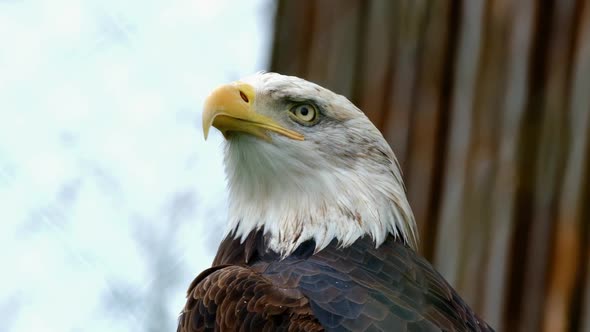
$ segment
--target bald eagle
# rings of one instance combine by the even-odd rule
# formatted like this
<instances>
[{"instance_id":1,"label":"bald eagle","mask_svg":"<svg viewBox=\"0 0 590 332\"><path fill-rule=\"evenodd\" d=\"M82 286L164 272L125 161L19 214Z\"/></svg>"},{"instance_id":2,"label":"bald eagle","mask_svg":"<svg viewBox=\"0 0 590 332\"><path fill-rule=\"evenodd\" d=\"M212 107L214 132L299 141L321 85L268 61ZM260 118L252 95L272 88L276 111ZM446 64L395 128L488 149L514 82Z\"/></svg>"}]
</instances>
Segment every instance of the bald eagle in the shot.
<instances>
[{"instance_id":1,"label":"bald eagle","mask_svg":"<svg viewBox=\"0 0 590 332\"><path fill-rule=\"evenodd\" d=\"M186 304L179 318L178 331L493 331L490 327L472 311L456 292L426 260L416 254L417 234L414 217L406 197L400 169L393 152L379 131L362 112L344 97L300 78L272 73L259 73L236 82L219 87L209 95L204 105L203 126L205 139L212 125L226 137L224 160L229 192L229 219L226 233L211 267L199 274L189 287Z\"/></svg>"}]
</instances>

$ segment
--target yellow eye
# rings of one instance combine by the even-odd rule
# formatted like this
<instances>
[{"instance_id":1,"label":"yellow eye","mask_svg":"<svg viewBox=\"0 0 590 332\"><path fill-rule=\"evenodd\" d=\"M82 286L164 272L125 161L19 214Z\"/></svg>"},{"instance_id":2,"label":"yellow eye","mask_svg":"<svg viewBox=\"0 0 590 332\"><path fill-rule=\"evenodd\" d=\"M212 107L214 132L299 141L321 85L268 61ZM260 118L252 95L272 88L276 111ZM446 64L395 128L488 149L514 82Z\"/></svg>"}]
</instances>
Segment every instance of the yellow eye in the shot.
<instances>
[{"instance_id":1,"label":"yellow eye","mask_svg":"<svg viewBox=\"0 0 590 332\"><path fill-rule=\"evenodd\" d=\"M297 120L303 124L311 124L316 120L317 116L317 112L315 108L310 104L301 104L292 108L291 112Z\"/></svg>"}]
</instances>

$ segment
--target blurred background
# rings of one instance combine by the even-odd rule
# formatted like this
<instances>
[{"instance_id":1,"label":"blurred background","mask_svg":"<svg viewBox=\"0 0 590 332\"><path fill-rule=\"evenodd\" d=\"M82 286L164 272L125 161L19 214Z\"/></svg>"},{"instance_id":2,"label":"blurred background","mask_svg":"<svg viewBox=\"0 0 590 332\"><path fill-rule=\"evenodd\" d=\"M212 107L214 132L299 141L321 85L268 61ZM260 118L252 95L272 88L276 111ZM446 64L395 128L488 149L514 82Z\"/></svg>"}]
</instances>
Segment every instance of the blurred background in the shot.
<instances>
[{"instance_id":1,"label":"blurred background","mask_svg":"<svg viewBox=\"0 0 590 332\"><path fill-rule=\"evenodd\" d=\"M198 273L210 265L225 226L226 200L222 155L222 137L216 133L204 142L199 115L204 98L216 86L266 68L269 59L275 3L271 1L218 1L0 0L0 235L0 332L138 331L175 331L178 314L184 305L186 289Z\"/></svg>"},{"instance_id":2,"label":"blurred background","mask_svg":"<svg viewBox=\"0 0 590 332\"><path fill-rule=\"evenodd\" d=\"M476 310L499 331L590 331L590 0L436 0L200 1L52 1L0 0L0 120L0 320L5 331L173 331L188 283L211 261L224 227L226 201L221 156L222 137L215 131L205 145L200 132L200 105L212 87L259 70L271 70L312 80L352 99L382 131L398 156L421 234L421 251Z\"/></svg>"}]
</instances>

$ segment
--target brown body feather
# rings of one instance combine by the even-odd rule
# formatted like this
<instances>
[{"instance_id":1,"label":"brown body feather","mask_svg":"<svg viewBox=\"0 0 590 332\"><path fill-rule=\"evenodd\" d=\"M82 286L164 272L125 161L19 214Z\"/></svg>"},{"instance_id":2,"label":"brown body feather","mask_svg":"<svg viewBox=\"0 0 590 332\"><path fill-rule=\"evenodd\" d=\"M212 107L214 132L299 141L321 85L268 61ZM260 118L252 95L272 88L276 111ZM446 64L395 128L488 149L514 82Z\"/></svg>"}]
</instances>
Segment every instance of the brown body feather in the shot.
<instances>
[{"instance_id":1,"label":"brown body feather","mask_svg":"<svg viewBox=\"0 0 590 332\"><path fill-rule=\"evenodd\" d=\"M391 237L376 250L371 240L363 238L346 248L339 248L335 242L314 255L315 244L311 241L304 243L293 255L281 260L277 254L267 250L262 232L252 233L242 244L230 235L221 244L213 267L200 274L191 285L188 292L188 301L181 315L178 332L210 331L493 331L490 327L474 313L434 269L430 264L405 245Z\"/></svg>"},{"instance_id":2,"label":"brown body feather","mask_svg":"<svg viewBox=\"0 0 590 332\"><path fill-rule=\"evenodd\" d=\"M179 325L179 331L300 331L321 331L322 327L313 316L306 297L295 289L282 289L277 287L269 280L255 271L245 267L229 265L213 268L206 271L190 287L187 305Z\"/></svg>"}]
</instances>

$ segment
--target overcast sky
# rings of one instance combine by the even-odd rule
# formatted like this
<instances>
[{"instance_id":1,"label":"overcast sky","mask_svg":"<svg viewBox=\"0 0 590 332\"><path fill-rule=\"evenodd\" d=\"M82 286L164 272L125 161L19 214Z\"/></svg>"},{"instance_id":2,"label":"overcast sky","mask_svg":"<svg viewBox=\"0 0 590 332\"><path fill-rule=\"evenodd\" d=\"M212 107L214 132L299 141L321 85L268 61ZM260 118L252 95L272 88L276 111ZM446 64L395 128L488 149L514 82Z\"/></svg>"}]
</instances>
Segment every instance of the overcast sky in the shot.
<instances>
[{"instance_id":1,"label":"overcast sky","mask_svg":"<svg viewBox=\"0 0 590 332\"><path fill-rule=\"evenodd\" d=\"M224 227L226 200L221 154L222 137L214 130L206 143L202 136L200 118L202 101L211 89L220 84L266 68L275 5L268 0L248 1L176 0L172 1L64 0L0 0L0 211L0 322L2 331L152 331L175 330L176 318L183 305L185 290L194 277L210 263Z\"/></svg>"}]
</instances>

